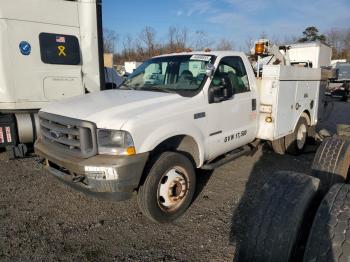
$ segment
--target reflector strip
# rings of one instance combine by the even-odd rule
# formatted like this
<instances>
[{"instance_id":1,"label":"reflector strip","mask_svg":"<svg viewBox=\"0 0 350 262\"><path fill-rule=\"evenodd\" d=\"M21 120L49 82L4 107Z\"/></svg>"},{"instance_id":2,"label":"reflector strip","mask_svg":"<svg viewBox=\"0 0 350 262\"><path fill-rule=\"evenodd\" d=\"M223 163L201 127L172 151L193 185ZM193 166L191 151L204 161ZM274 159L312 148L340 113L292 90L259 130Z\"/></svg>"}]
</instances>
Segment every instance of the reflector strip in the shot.
<instances>
[{"instance_id":1,"label":"reflector strip","mask_svg":"<svg viewBox=\"0 0 350 262\"><path fill-rule=\"evenodd\" d=\"M12 141L11 131L10 127L5 127L6 136L8 144L9 143L13 142Z\"/></svg>"},{"instance_id":2,"label":"reflector strip","mask_svg":"<svg viewBox=\"0 0 350 262\"><path fill-rule=\"evenodd\" d=\"M1 126L0 129L0 143L4 143L5 142L4 139L3 130Z\"/></svg>"}]
</instances>

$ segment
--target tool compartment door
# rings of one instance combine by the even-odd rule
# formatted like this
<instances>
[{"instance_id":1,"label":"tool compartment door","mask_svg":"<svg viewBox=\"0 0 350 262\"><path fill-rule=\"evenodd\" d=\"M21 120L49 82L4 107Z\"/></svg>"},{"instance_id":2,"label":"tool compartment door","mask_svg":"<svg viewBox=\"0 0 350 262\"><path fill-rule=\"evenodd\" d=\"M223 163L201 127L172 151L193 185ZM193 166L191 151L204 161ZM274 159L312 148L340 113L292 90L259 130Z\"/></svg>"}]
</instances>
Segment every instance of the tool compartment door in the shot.
<instances>
[{"instance_id":1,"label":"tool compartment door","mask_svg":"<svg viewBox=\"0 0 350 262\"><path fill-rule=\"evenodd\" d=\"M317 118L317 109L319 93L319 88L321 76L321 70L319 69L294 67L292 66L280 66L280 70L278 78L278 90L277 103L275 109L275 127L274 138L276 139L287 135L293 132L303 112L307 111L310 115L312 125Z\"/></svg>"},{"instance_id":2,"label":"tool compartment door","mask_svg":"<svg viewBox=\"0 0 350 262\"><path fill-rule=\"evenodd\" d=\"M292 81L288 80L284 81L279 80L277 86L278 90L277 101L275 108L275 123L274 138L276 139L284 136L292 132L294 127L295 119L295 101L297 90L297 81Z\"/></svg>"}]
</instances>

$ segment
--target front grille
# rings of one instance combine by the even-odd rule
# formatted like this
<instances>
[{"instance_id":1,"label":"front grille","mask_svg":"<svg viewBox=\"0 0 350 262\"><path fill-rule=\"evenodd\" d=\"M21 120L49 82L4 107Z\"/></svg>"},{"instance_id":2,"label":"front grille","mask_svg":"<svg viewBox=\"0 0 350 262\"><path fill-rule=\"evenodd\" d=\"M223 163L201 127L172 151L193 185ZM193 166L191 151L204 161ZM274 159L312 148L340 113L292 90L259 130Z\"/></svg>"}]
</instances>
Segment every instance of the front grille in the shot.
<instances>
[{"instance_id":1,"label":"front grille","mask_svg":"<svg viewBox=\"0 0 350 262\"><path fill-rule=\"evenodd\" d=\"M46 144L51 145L57 149L69 154L79 157L87 158L93 156L97 154L96 127L93 123L76 119L69 118L61 116L50 114L44 112L40 112L39 114L41 134L43 139Z\"/></svg>"}]
</instances>

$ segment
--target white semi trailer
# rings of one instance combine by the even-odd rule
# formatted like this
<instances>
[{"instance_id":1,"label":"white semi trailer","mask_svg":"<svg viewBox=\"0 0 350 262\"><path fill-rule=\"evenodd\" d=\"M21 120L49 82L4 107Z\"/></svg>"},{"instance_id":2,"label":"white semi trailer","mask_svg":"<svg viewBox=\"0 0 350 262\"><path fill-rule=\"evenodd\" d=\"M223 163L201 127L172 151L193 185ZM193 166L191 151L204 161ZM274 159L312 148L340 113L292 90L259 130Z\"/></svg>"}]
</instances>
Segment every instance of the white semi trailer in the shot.
<instances>
[{"instance_id":1,"label":"white semi trailer","mask_svg":"<svg viewBox=\"0 0 350 262\"><path fill-rule=\"evenodd\" d=\"M1 0L0 5L0 149L7 148L14 157L20 157L26 154L27 147L35 141L39 131L38 113L39 109L54 101L91 92L99 91L104 85L102 53L102 33L101 4L99 0L77 0L73 1L61 0Z\"/></svg>"}]
</instances>

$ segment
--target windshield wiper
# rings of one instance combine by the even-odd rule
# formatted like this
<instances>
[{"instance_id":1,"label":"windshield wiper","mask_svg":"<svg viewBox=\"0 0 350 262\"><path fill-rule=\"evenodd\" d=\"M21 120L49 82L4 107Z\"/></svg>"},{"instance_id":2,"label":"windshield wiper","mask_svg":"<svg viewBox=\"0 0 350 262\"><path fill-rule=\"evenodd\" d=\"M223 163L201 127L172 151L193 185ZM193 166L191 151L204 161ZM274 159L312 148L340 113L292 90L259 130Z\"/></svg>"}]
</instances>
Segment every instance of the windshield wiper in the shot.
<instances>
[{"instance_id":1,"label":"windshield wiper","mask_svg":"<svg viewBox=\"0 0 350 262\"><path fill-rule=\"evenodd\" d=\"M176 91L174 90L165 89L157 86L150 86L152 87L143 88L145 87L141 88L140 89L140 90L149 91L158 91L168 93L176 93Z\"/></svg>"},{"instance_id":2,"label":"windshield wiper","mask_svg":"<svg viewBox=\"0 0 350 262\"><path fill-rule=\"evenodd\" d=\"M137 89L124 85L122 85L118 88L121 89L134 90L135 90Z\"/></svg>"}]
</instances>

